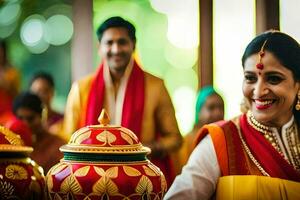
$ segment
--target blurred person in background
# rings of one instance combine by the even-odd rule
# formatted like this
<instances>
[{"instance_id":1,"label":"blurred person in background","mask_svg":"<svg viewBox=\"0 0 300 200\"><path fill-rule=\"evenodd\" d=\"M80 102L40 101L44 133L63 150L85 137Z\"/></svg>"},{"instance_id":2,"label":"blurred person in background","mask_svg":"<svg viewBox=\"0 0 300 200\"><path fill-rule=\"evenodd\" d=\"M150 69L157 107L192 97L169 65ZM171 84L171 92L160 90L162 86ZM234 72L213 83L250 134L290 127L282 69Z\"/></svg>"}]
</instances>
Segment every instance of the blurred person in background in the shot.
<instances>
[{"instance_id":1,"label":"blurred person in background","mask_svg":"<svg viewBox=\"0 0 300 200\"><path fill-rule=\"evenodd\" d=\"M221 96L215 90L212 86L205 86L198 92L196 101L195 110L195 120L193 130L184 137L184 141L182 146L178 152L178 159L179 159L176 171L180 172L182 168L186 163L194 147L194 141L197 133L203 125L218 121L224 119L224 102Z\"/></svg>"},{"instance_id":2,"label":"blurred person in background","mask_svg":"<svg viewBox=\"0 0 300 200\"><path fill-rule=\"evenodd\" d=\"M13 67L11 65L8 60L7 51L7 45L5 41L0 39L0 125L3 125L13 116L11 112L12 108L12 104L13 98L17 95L19 91L20 81L20 75L18 71Z\"/></svg>"},{"instance_id":3,"label":"blurred person in background","mask_svg":"<svg viewBox=\"0 0 300 200\"><path fill-rule=\"evenodd\" d=\"M63 118L63 114L60 113L56 111L52 108L52 102L55 92L55 84L53 78L50 74L44 72L40 72L35 74L31 80L30 85L30 91L34 93L39 96L42 101L44 105L44 108L42 113L42 117L43 125L44 123L46 129L52 134L60 136L64 139L67 140L67 138L62 136L62 134L59 134L62 126Z\"/></svg>"},{"instance_id":4,"label":"blurred person in background","mask_svg":"<svg viewBox=\"0 0 300 200\"><path fill-rule=\"evenodd\" d=\"M42 102L38 96L30 92L24 92L17 96L13 102L13 111L17 118L21 120L30 127L32 134L32 146L34 150L30 155L31 158L36 161L39 165L43 167L45 173L64 156L59 150L59 146L60 147L66 143L66 142L57 136L50 134L44 127L42 123L42 114L43 106Z\"/></svg>"},{"instance_id":5,"label":"blurred person in background","mask_svg":"<svg viewBox=\"0 0 300 200\"><path fill-rule=\"evenodd\" d=\"M4 126L11 130L15 133L19 134L24 142L26 146L32 146L32 133L30 127L25 123L21 120L14 116L10 119L10 120L6 122Z\"/></svg>"}]
</instances>

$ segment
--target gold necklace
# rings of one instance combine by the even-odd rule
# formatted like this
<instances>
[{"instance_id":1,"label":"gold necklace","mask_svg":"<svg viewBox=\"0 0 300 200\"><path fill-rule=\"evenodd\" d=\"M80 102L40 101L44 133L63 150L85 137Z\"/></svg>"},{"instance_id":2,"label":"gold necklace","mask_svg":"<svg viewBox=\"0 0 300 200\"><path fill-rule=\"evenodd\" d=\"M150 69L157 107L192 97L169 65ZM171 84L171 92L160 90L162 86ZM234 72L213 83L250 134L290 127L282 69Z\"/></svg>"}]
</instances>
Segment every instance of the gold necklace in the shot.
<instances>
[{"instance_id":1,"label":"gold necklace","mask_svg":"<svg viewBox=\"0 0 300 200\"><path fill-rule=\"evenodd\" d=\"M255 158L252 153L250 149L244 140L240 129L240 125L238 123L236 126L237 128L239 137L246 152L249 157L259 170L264 176L270 176L260 164Z\"/></svg>"},{"instance_id":2,"label":"gold necklace","mask_svg":"<svg viewBox=\"0 0 300 200\"><path fill-rule=\"evenodd\" d=\"M279 145L279 143L276 136L274 134L270 127L264 125L258 122L254 117L251 111L248 111L247 114L247 120L248 122L251 126L252 127L265 137L270 144L283 156L283 153Z\"/></svg>"}]
</instances>

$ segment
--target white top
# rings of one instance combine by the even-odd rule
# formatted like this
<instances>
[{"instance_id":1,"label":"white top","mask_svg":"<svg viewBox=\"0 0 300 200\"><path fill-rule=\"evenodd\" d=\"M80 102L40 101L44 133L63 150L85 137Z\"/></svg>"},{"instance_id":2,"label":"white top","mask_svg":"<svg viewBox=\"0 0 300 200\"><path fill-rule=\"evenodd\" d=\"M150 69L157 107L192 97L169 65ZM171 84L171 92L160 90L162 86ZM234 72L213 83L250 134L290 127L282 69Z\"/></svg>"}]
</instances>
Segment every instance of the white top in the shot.
<instances>
[{"instance_id":1,"label":"white top","mask_svg":"<svg viewBox=\"0 0 300 200\"><path fill-rule=\"evenodd\" d=\"M210 135L206 135L196 147L192 153L187 163L183 168L181 174L177 176L172 185L169 189L164 198L166 200L168 199L179 200L210 199L216 189L216 185L219 178L221 174L220 168L218 164L217 158Z\"/></svg>"},{"instance_id":2,"label":"white top","mask_svg":"<svg viewBox=\"0 0 300 200\"><path fill-rule=\"evenodd\" d=\"M110 72L109 67L105 62L104 67L104 71L105 91L105 95L106 101L108 105L108 111L110 118L110 123L113 124L117 125L121 125L122 119L122 115L123 107L127 85L131 72L133 68L133 59L131 59L125 71L123 76L120 80L120 84L118 89L115 94L115 90Z\"/></svg>"},{"instance_id":3,"label":"white top","mask_svg":"<svg viewBox=\"0 0 300 200\"><path fill-rule=\"evenodd\" d=\"M203 200L210 199L215 192L218 179L221 175L221 173L214 147L210 136L208 133L195 148L190 157L187 163L183 168L181 174L176 177L173 183L166 194L164 198L166 200L172 199L173 200ZM281 150L282 150L287 160L293 163L293 158L290 158L291 147L286 140L288 132L292 127L295 135L299 135L297 133L297 127L293 117L281 128L281 136L275 127L271 129L273 133L277 138L279 142ZM293 143L299 144L299 138L293 139ZM287 149L287 152L284 150Z\"/></svg>"}]
</instances>

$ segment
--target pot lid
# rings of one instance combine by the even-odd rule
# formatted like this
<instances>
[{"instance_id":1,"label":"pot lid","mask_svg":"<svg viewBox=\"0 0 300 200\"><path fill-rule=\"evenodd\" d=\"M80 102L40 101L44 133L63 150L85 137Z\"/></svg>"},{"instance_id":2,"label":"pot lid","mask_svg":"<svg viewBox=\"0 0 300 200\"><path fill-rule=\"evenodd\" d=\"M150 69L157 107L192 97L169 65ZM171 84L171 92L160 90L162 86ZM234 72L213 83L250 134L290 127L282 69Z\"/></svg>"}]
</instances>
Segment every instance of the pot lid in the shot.
<instances>
[{"instance_id":1,"label":"pot lid","mask_svg":"<svg viewBox=\"0 0 300 200\"><path fill-rule=\"evenodd\" d=\"M103 109L98 119L100 125L90 125L79 129L72 135L70 140L67 144L60 147L60 151L67 153L77 153L100 154L148 154L151 152L150 148L143 146L135 134L130 130L124 127L114 125L110 125L110 120L107 112Z\"/></svg>"},{"instance_id":2,"label":"pot lid","mask_svg":"<svg viewBox=\"0 0 300 200\"><path fill-rule=\"evenodd\" d=\"M21 136L15 133L9 129L3 126L0 126L0 153L17 153L28 154L32 152L33 150L33 148L25 145L24 141L21 138Z\"/></svg>"}]
</instances>

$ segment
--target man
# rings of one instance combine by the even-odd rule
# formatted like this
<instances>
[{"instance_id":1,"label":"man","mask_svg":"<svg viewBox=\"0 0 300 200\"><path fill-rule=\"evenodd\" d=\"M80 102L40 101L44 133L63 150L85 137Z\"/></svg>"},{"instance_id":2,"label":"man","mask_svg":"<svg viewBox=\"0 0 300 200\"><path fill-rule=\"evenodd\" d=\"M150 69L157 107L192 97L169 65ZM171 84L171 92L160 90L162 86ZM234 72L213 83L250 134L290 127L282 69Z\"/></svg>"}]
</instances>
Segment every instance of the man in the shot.
<instances>
[{"instance_id":1,"label":"man","mask_svg":"<svg viewBox=\"0 0 300 200\"><path fill-rule=\"evenodd\" d=\"M102 109L105 108L110 116L111 120L111 124L121 125L130 129L136 134L144 145L150 147L152 151L150 158L153 163L160 167L170 184L174 177L173 168L169 158L169 154L180 147L182 140L176 120L173 106L170 97L162 80L142 70L133 58L136 43L135 30L134 26L129 22L119 17L113 17L108 19L98 28L97 33L98 39L100 43L98 52L103 60L96 73L86 77L73 84L67 101L64 125L64 133L71 135L74 131L83 126L93 124L98 124L97 119Z\"/></svg>"}]
</instances>

